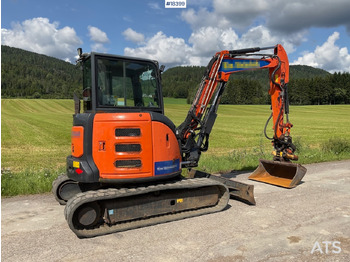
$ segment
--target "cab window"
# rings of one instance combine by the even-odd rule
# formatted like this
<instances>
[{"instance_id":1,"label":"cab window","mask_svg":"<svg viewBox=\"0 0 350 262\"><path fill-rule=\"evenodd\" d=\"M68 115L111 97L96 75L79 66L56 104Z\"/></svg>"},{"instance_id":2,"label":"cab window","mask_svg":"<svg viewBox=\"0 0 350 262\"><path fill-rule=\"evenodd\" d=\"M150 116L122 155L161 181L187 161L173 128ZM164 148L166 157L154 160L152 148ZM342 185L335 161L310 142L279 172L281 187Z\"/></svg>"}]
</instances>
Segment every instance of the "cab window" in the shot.
<instances>
[{"instance_id":1,"label":"cab window","mask_svg":"<svg viewBox=\"0 0 350 262\"><path fill-rule=\"evenodd\" d=\"M102 58L97 58L97 88L96 92L97 98L97 107L148 107L159 108L157 82L156 75L157 69L154 64L145 62L140 62Z\"/></svg>"}]
</instances>

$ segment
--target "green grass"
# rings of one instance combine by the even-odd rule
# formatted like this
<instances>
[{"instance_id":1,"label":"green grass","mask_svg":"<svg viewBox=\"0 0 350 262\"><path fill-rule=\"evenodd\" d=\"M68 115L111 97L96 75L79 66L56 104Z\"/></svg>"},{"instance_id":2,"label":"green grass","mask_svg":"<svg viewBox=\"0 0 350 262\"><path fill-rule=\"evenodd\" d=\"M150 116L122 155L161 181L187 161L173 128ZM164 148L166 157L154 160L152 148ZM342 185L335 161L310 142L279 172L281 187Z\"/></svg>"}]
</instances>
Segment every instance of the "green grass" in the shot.
<instances>
[{"instance_id":1,"label":"green grass","mask_svg":"<svg viewBox=\"0 0 350 262\"><path fill-rule=\"evenodd\" d=\"M65 158L64 156L70 154L70 131L72 123L73 106L73 101L65 100L46 100L2 99L1 103L2 107L1 131L1 140L2 152L1 156L2 168L9 168L14 172L22 171L29 169L33 170L48 169L52 170L64 166Z\"/></svg>"},{"instance_id":2,"label":"green grass","mask_svg":"<svg viewBox=\"0 0 350 262\"><path fill-rule=\"evenodd\" d=\"M176 98L172 98L166 97L162 100L164 100L164 104L166 105L170 105L175 104L185 105L187 104L186 99Z\"/></svg>"},{"instance_id":3,"label":"green grass","mask_svg":"<svg viewBox=\"0 0 350 262\"><path fill-rule=\"evenodd\" d=\"M73 100L45 100L3 99L2 104L1 132L2 196L44 192L50 191L52 181L59 173L64 172L66 156L70 154L70 132L74 107ZM263 134L263 128L266 120L270 113L269 105L221 105L219 108L218 117L210 137L209 150L202 155L199 165L200 169L210 172L253 169L258 165L258 158L271 159L272 146ZM290 121L295 125L292 129L292 136L298 148L299 159L300 164L346 159L350 159L350 105L328 105L326 106L292 106L290 110ZM189 107L184 99L165 98L165 114L177 125L181 124L187 114ZM268 130L272 136L272 127L268 126Z\"/></svg>"},{"instance_id":4,"label":"green grass","mask_svg":"<svg viewBox=\"0 0 350 262\"><path fill-rule=\"evenodd\" d=\"M64 173L64 169L60 168L59 170L51 170L47 169L37 170L27 170L21 171L14 173L6 171L2 172L1 191L1 196L10 196L30 194L45 193L51 191L52 182L57 178L58 174Z\"/></svg>"}]
</instances>

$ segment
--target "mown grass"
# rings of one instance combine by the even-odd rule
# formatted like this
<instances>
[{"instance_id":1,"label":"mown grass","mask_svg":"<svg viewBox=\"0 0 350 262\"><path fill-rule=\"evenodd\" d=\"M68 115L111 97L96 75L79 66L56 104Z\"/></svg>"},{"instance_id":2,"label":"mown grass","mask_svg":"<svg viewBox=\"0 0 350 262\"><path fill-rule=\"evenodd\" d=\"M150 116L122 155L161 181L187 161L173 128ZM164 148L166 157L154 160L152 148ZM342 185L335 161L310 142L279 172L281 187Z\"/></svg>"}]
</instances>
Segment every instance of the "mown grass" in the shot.
<instances>
[{"instance_id":1,"label":"mown grass","mask_svg":"<svg viewBox=\"0 0 350 262\"><path fill-rule=\"evenodd\" d=\"M72 123L73 105L73 101L63 100L48 100L2 99L1 139L2 153L1 159L2 167L9 168L14 172L26 170L55 169L64 166L64 155L69 155L70 145L70 131Z\"/></svg>"},{"instance_id":2,"label":"mown grass","mask_svg":"<svg viewBox=\"0 0 350 262\"><path fill-rule=\"evenodd\" d=\"M66 156L70 153L70 132L74 107L72 100L46 100L2 99L2 105L1 134L2 196L33 193L38 193L50 191L52 182L60 173L64 172ZM199 165L199 169L212 172L253 169L257 166L259 158L271 159L272 146L263 134L263 128L266 120L270 113L269 105L221 105L219 108L218 117L211 134L208 152L203 153ZM301 164L346 159L350 159L350 119L349 115L350 105L326 106L291 106L290 121L295 125L292 129L292 135L297 146ZM189 107L184 99L173 99L165 98L165 114L177 125L181 124L187 114ZM272 129L270 125L268 130L272 136Z\"/></svg>"}]
</instances>

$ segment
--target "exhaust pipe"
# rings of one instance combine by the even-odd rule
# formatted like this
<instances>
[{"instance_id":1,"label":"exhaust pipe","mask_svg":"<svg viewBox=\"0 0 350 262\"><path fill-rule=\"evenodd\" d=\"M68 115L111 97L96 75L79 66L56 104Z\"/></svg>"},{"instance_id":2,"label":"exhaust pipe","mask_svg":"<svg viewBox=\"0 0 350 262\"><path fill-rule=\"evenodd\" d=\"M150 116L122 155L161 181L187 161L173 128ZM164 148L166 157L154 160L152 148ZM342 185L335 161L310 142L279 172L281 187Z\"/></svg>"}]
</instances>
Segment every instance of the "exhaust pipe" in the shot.
<instances>
[{"instance_id":1,"label":"exhaust pipe","mask_svg":"<svg viewBox=\"0 0 350 262\"><path fill-rule=\"evenodd\" d=\"M287 188L292 188L299 184L304 176L307 170L305 167L299 164L294 164L289 162L285 162L265 160L260 160L258 168L248 177L249 179L270 184L279 186Z\"/></svg>"}]
</instances>

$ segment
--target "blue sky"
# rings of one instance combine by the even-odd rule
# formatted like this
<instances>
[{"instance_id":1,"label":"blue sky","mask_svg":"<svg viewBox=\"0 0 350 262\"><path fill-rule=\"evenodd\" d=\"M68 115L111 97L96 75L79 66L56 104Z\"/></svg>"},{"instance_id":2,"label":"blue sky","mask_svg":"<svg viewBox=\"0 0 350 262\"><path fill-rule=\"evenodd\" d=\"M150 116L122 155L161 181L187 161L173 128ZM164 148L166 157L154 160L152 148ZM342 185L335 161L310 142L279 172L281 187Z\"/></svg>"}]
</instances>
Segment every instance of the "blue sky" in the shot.
<instances>
[{"instance_id":1,"label":"blue sky","mask_svg":"<svg viewBox=\"0 0 350 262\"><path fill-rule=\"evenodd\" d=\"M236 49L259 46L269 46L280 43L286 48L291 64L306 64L333 72L338 71L350 71L350 0L293 0L187 0L187 7L183 9L166 9L164 0L87 1L78 0L74 1L64 0L57 1L47 0L1 0L1 44L12 46L74 62L77 47L82 47L85 52L96 51L122 55L137 56L155 59L169 67L180 65L206 65L210 58L215 52L225 49Z\"/></svg>"}]
</instances>

